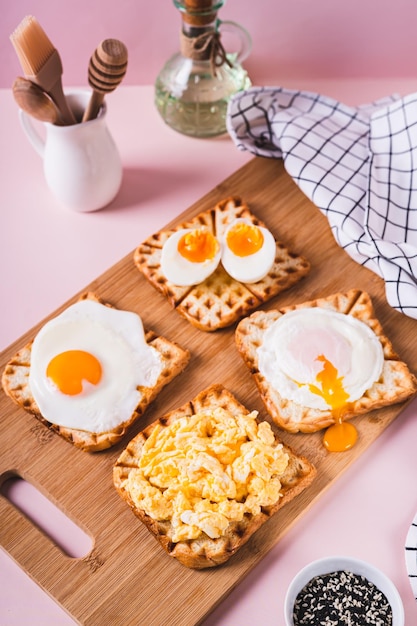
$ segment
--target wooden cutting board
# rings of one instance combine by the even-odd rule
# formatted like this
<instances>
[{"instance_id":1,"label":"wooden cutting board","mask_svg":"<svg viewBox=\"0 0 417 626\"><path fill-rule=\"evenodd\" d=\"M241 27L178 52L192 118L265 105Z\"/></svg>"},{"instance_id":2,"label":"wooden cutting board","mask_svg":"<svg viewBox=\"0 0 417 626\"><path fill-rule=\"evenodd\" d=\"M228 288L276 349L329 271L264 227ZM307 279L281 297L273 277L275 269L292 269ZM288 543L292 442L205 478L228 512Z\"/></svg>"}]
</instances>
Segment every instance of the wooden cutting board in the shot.
<instances>
[{"instance_id":1,"label":"wooden cutting board","mask_svg":"<svg viewBox=\"0 0 417 626\"><path fill-rule=\"evenodd\" d=\"M267 417L252 380L234 346L233 328L210 334L195 330L171 308L164 298L149 285L133 264L132 252L86 287L117 307L138 312L146 326L190 349L191 361L185 372L166 388L121 444L107 451L95 454L84 453L49 431L33 417L12 403L0 390L1 430L0 481L15 473L35 485L93 538L95 547L85 558L69 558L14 508L5 497L0 497L0 527L1 545L33 579L80 623L90 626L138 624L149 626L186 626L198 624L268 552L297 520L320 496L370 445L395 419L404 405L387 408L354 420L359 432L359 442L351 451L337 454L327 453L321 443L321 435L281 434L281 439L316 464L318 475L313 485L266 523L228 564L219 568L200 571L189 570L167 556L118 495L112 485L112 466L129 439L155 418L183 404L212 383L221 382L246 406ZM374 274L358 265L335 243L326 220L286 173L280 160L269 160L257 157L211 191L182 214L176 222L207 209L229 195L239 195L245 199L254 213L264 220L277 238L311 261L311 273L297 285L268 303L266 309L298 302L354 287L368 291L372 297L377 315L400 356L417 373L417 322L394 311L386 303L383 281ZM33 337L41 322L1 354L1 370L17 350ZM59 310L77 299L77 294Z\"/></svg>"}]
</instances>

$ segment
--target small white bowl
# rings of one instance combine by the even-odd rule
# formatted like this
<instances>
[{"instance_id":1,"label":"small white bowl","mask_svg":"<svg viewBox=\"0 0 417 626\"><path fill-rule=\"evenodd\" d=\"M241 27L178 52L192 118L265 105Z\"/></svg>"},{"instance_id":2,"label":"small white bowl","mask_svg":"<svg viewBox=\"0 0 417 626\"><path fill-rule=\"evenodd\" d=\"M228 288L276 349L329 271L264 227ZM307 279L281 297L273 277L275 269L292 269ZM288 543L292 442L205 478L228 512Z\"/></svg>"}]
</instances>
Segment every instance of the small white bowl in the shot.
<instances>
[{"instance_id":1,"label":"small white bowl","mask_svg":"<svg viewBox=\"0 0 417 626\"><path fill-rule=\"evenodd\" d=\"M293 615L293 609L295 601L299 593L311 579L317 576L325 575L337 571L346 571L363 576L372 583L385 595L391 606L393 617L392 626L404 626L404 608L398 591L389 578L374 566L366 562L354 558L341 556L334 556L325 558L312 562L302 569L293 579L287 591L284 606L284 610L286 626L294 626Z\"/></svg>"}]
</instances>

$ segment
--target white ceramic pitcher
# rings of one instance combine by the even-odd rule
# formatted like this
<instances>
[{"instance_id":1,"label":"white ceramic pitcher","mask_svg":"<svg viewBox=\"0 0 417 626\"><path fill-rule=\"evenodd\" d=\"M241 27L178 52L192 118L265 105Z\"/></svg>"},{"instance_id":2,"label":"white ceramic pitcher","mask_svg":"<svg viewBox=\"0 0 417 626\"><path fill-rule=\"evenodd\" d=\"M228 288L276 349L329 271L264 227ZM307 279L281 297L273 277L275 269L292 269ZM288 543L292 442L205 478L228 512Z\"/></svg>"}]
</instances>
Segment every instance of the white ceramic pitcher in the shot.
<instances>
[{"instance_id":1,"label":"white ceramic pitcher","mask_svg":"<svg viewBox=\"0 0 417 626\"><path fill-rule=\"evenodd\" d=\"M45 129L45 137L33 122L31 117L19 109L22 126L32 145L43 159L44 171L47 184L56 197L65 207L78 212L90 212L103 208L113 200L119 191L122 179L122 164L117 147L107 127L106 118L107 109L104 102L97 119L68 126L61 126L43 122ZM81 90L67 92L69 105L75 113L77 120L81 118L90 97L90 92Z\"/></svg>"}]
</instances>

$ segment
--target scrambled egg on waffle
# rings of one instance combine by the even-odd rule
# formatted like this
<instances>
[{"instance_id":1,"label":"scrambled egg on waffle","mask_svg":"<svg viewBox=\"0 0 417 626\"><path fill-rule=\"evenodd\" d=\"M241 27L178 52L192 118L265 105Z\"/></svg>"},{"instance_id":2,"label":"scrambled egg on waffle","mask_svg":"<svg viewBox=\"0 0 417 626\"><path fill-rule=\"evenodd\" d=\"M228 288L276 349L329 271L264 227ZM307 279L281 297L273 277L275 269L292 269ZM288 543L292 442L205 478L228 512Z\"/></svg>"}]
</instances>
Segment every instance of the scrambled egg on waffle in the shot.
<instances>
[{"instance_id":1,"label":"scrambled egg on waffle","mask_svg":"<svg viewBox=\"0 0 417 626\"><path fill-rule=\"evenodd\" d=\"M256 421L257 413L235 415L221 408L203 411L188 417L182 417L166 427L157 425L144 444L139 466L130 471L126 486L135 505L157 521L170 520L172 527L172 542L195 539L205 533L212 539L222 536L230 522L240 521L246 513L257 515L263 506L269 506L279 501L281 486L280 477L287 467L288 455L284 452L282 444L277 443L269 423Z\"/></svg>"}]
</instances>

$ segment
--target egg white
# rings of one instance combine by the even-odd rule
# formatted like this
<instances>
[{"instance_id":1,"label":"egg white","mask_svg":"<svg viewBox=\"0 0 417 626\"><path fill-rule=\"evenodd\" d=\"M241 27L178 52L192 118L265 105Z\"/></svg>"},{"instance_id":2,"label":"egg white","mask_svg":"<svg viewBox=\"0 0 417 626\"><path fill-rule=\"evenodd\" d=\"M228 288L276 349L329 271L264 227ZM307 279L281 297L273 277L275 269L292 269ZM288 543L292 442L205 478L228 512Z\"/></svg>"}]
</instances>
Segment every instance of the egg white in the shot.
<instances>
[{"instance_id":1,"label":"egg white","mask_svg":"<svg viewBox=\"0 0 417 626\"><path fill-rule=\"evenodd\" d=\"M352 316L316 307L308 307L287 312L272 324L265 333L262 344L257 350L258 364L259 371L281 396L306 407L324 410L330 408L322 397L311 392L308 387L309 383L317 385L316 376L324 364L316 360L321 353L336 367L339 376L343 376L343 387L349 395L348 403L360 398L380 377L384 361L383 348L378 338L369 326Z\"/></svg>"},{"instance_id":2,"label":"egg white","mask_svg":"<svg viewBox=\"0 0 417 626\"><path fill-rule=\"evenodd\" d=\"M272 234L268 229L258 226L263 236L263 246L256 252L247 256L239 256L233 253L227 244L227 236L231 228L239 222L252 224L251 220L244 218L238 218L231 223L225 231L223 240L221 261L224 268L231 277L240 282L247 283L256 283L267 275L274 263L276 254L276 245L275 240Z\"/></svg>"},{"instance_id":3,"label":"egg white","mask_svg":"<svg viewBox=\"0 0 417 626\"><path fill-rule=\"evenodd\" d=\"M62 426L97 433L112 430L130 418L142 396L137 386L151 386L155 384L162 368L160 354L146 343L141 318L134 313L111 308L90 300L83 300L72 305L59 315L45 324L32 343L29 382L30 389L43 417L52 423ZM102 378L97 385L85 384L80 394L72 396L62 393L46 375L47 366L53 357L68 350L84 350L94 355L102 366Z\"/></svg>"},{"instance_id":4,"label":"egg white","mask_svg":"<svg viewBox=\"0 0 417 626\"><path fill-rule=\"evenodd\" d=\"M161 270L165 277L173 284L179 286L190 286L198 284L202 282L215 271L220 261L221 255L221 247L219 244L219 250L215 257L202 262L192 262L182 256L178 250L178 244L180 240L186 233L196 229L181 229L172 234L163 245L161 257Z\"/></svg>"}]
</instances>

